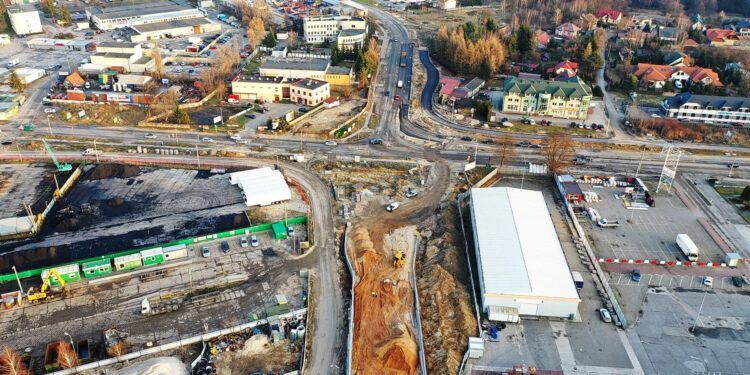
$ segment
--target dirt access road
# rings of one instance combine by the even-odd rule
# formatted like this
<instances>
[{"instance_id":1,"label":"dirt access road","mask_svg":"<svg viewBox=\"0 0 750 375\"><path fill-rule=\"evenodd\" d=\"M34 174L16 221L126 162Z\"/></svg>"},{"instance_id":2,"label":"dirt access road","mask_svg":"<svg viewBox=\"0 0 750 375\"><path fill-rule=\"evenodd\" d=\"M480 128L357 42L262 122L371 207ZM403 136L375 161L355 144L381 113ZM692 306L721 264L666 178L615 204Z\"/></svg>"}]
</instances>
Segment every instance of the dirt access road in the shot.
<instances>
[{"instance_id":1,"label":"dirt access road","mask_svg":"<svg viewBox=\"0 0 750 375\"><path fill-rule=\"evenodd\" d=\"M419 236L417 225L434 213L446 192L450 176L449 166L443 161L434 164L427 179L428 191L406 202L395 212L386 212L377 204L371 204L371 216L364 217L356 223L349 235L349 253L353 260L357 283L354 294L354 324L352 356L352 373L365 374L415 374L419 366L419 351L414 316L414 286L411 282L412 278L411 261L416 255L414 251L415 243ZM401 268L394 267L393 256L399 250L406 252L406 265Z\"/></svg>"}]
</instances>

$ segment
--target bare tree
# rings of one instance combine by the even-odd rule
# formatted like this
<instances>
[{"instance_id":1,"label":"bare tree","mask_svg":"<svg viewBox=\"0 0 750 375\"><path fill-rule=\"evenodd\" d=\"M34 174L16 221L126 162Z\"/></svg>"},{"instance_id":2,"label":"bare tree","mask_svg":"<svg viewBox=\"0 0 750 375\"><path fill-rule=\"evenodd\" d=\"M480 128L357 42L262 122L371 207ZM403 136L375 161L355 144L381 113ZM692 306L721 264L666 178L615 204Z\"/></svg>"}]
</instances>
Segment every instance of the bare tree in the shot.
<instances>
[{"instance_id":1,"label":"bare tree","mask_svg":"<svg viewBox=\"0 0 750 375\"><path fill-rule=\"evenodd\" d=\"M15 375L31 375L31 373L27 370L25 365L23 364L21 356L9 346L4 346L0 351L0 374Z\"/></svg>"},{"instance_id":2,"label":"bare tree","mask_svg":"<svg viewBox=\"0 0 750 375\"><path fill-rule=\"evenodd\" d=\"M161 80L164 74L165 69L164 67L163 58L161 54L159 43L155 43L153 47L150 51L150 55L154 60L154 67L152 71L151 71L153 78L158 79L156 80Z\"/></svg>"},{"instance_id":3,"label":"bare tree","mask_svg":"<svg viewBox=\"0 0 750 375\"><path fill-rule=\"evenodd\" d=\"M575 154L574 141L570 136L561 134L554 134L546 136L542 143L543 147L542 151L547 163L549 171L556 174L563 172L571 165Z\"/></svg>"},{"instance_id":4,"label":"bare tree","mask_svg":"<svg viewBox=\"0 0 750 375\"><path fill-rule=\"evenodd\" d=\"M57 344L57 364L61 367L65 369L76 367L78 364L78 358L76 353L72 345L68 341L64 340L60 340Z\"/></svg>"},{"instance_id":5,"label":"bare tree","mask_svg":"<svg viewBox=\"0 0 750 375\"><path fill-rule=\"evenodd\" d=\"M515 140L513 137L505 135L500 138L498 146L494 153L499 163L499 167L503 167L506 161L508 162L513 159L516 153L515 146Z\"/></svg>"},{"instance_id":6,"label":"bare tree","mask_svg":"<svg viewBox=\"0 0 750 375\"><path fill-rule=\"evenodd\" d=\"M179 97L179 94L177 90L170 89L162 93L153 97L150 101L148 111L150 116L159 115L164 113L173 108L176 104Z\"/></svg>"},{"instance_id":7,"label":"bare tree","mask_svg":"<svg viewBox=\"0 0 750 375\"><path fill-rule=\"evenodd\" d=\"M287 45L289 50L291 50L297 47L298 37L297 33L293 31L289 31L288 33L287 40Z\"/></svg>"},{"instance_id":8,"label":"bare tree","mask_svg":"<svg viewBox=\"0 0 750 375\"><path fill-rule=\"evenodd\" d=\"M249 42L253 48L256 48L265 36L265 26L262 18L258 17L253 17L248 27L247 32L247 37Z\"/></svg>"},{"instance_id":9,"label":"bare tree","mask_svg":"<svg viewBox=\"0 0 750 375\"><path fill-rule=\"evenodd\" d=\"M124 340L120 340L115 343L109 347L107 349L107 353L112 357L119 357L125 354L127 354L127 346Z\"/></svg>"}]
</instances>

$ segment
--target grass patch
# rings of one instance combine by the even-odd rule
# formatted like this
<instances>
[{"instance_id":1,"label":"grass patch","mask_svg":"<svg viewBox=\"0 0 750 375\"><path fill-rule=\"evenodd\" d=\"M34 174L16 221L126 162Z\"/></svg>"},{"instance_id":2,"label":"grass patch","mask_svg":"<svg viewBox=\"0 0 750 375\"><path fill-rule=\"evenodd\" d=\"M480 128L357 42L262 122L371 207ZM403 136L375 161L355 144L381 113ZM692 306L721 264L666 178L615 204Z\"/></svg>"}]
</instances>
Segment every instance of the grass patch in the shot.
<instances>
[{"instance_id":1,"label":"grass patch","mask_svg":"<svg viewBox=\"0 0 750 375\"><path fill-rule=\"evenodd\" d=\"M243 68L243 73L248 75L253 74L254 71L260 67L261 63L260 61L248 60L247 60L245 65Z\"/></svg>"},{"instance_id":2,"label":"grass patch","mask_svg":"<svg viewBox=\"0 0 750 375\"><path fill-rule=\"evenodd\" d=\"M742 192L744 188L745 187L735 187L717 186L719 187L714 187L714 188L718 193L726 198L739 196Z\"/></svg>"},{"instance_id":3,"label":"grass patch","mask_svg":"<svg viewBox=\"0 0 750 375\"><path fill-rule=\"evenodd\" d=\"M512 128L508 128L497 126L495 127L513 133L554 134L566 134L584 136L589 136L593 137L596 131L591 129L585 129L554 126L545 126L517 123L516 122Z\"/></svg>"}]
</instances>

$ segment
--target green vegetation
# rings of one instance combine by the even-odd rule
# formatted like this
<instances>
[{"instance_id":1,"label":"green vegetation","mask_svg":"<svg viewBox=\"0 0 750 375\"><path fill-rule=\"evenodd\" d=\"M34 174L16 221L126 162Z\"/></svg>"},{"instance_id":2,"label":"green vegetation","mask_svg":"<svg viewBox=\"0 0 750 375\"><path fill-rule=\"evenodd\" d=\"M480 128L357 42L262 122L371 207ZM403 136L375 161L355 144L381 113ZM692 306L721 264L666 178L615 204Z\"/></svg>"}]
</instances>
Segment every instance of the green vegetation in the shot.
<instances>
[{"instance_id":1,"label":"green vegetation","mask_svg":"<svg viewBox=\"0 0 750 375\"><path fill-rule=\"evenodd\" d=\"M739 197L744 194L745 190L747 190L747 187L744 188L740 187L718 186L714 187L717 192L725 198L732 198Z\"/></svg>"},{"instance_id":2,"label":"green vegetation","mask_svg":"<svg viewBox=\"0 0 750 375\"><path fill-rule=\"evenodd\" d=\"M243 73L248 74L248 75L252 74L260 67L261 63L259 60L247 60L247 61L243 69Z\"/></svg>"}]
</instances>

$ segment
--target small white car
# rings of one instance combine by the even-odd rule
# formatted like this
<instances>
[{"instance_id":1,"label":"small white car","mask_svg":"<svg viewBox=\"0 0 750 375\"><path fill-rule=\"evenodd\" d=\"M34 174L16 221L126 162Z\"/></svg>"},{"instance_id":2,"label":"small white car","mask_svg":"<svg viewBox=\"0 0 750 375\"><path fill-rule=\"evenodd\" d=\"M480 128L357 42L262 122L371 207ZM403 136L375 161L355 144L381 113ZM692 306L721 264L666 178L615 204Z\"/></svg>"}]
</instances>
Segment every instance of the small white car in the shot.
<instances>
[{"instance_id":1,"label":"small white car","mask_svg":"<svg viewBox=\"0 0 750 375\"><path fill-rule=\"evenodd\" d=\"M392 212L399 208L400 204L397 202L393 202L386 206L386 210L389 212Z\"/></svg>"},{"instance_id":2,"label":"small white car","mask_svg":"<svg viewBox=\"0 0 750 375\"><path fill-rule=\"evenodd\" d=\"M151 133L147 133L144 137L147 139L157 139L157 136L155 134Z\"/></svg>"},{"instance_id":3,"label":"small white car","mask_svg":"<svg viewBox=\"0 0 750 375\"><path fill-rule=\"evenodd\" d=\"M658 114L655 113L650 115L652 116L650 117L655 118L660 118L662 117Z\"/></svg>"},{"instance_id":4,"label":"small white car","mask_svg":"<svg viewBox=\"0 0 750 375\"><path fill-rule=\"evenodd\" d=\"M602 320L607 323L611 323L612 322L612 318L609 311L605 308L602 308L598 310Z\"/></svg>"},{"instance_id":5,"label":"small white car","mask_svg":"<svg viewBox=\"0 0 750 375\"><path fill-rule=\"evenodd\" d=\"M243 139L239 139L235 140L235 143L238 144L247 144L248 142L247 140Z\"/></svg>"},{"instance_id":6,"label":"small white car","mask_svg":"<svg viewBox=\"0 0 750 375\"><path fill-rule=\"evenodd\" d=\"M259 242L257 236L253 235L251 237L251 246L253 247L257 247L259 246Z\"/></svg>"},{"instance_id":7,"label":"small white car","mask_svg":"<svg viewBox=\"0 0 750 375\"><path fill-rule=\"evenodd\" d=\"M703 285L704 285L711 288L713 287L713 277L709 276L705 276L703 280Z\"/></svg>"},{"instance_id":8,"label":"small white car","mask_svg":"<svg viewBox=\"0 0 750 375\"><path fill-rule=\"evenodd\" d=\"M329 146L335 146L338 144L334 141L329 140L329 141L324 142L324 145Z\"/></svg>"},{"instance_id":9,"label":"small white car","mask_svg":"<svg viewBox=\"0 0 750 375\"><path fill-rule=\"evenodd\" d=\"M419 193L413 188L408 188L405 193L405 197L407 198L411 198L416 196Z\"/></svg>"},{"instance_id":10,"label":"small white car","mask_svg":"<svg viewBox=\"0 0 750 375\"><path fill-rule=\"evenodd\" d=\"M243 248L248 247L248 241L247 237L241 237L240 240L240 246Z\"/></svg>"},{"instance_id":11,"label":"small white car","mask_svg":"<svg viewBox=\"0 0 750 375\"><path fill-rule=\"evenodd\" d=\"M212 138L208 137L205 137L201 138L202 143L203 142L212 143L215 141Z\"/></svg>"},{"instance_id":12,"label":"small white car","mask_svg":"<svg viewBox=\"0 0 750 375\"><path fill-rule=\"evenodd\" d=\"M287 229L288 236L293 237L295 235L294 228L290 226L288 226Z\"/></svg>"},{"instance_id":13,"label":"small white car","mask_svg":"<svg viewBox=\"0 0 750 375\"><path fill-rule=\"evenodd\" d=\"M103 151L99 150L95 150L91 148L87 148L89 149L84 150L82 154L84 156L97 155L101 155Z\"/></svg>"},{"instance_id":14,"label":"small white car","mask_svg":"<svg viewBox=\"0 0 750 375\"><path fill-rule=\"evenodd\" d=\"M231 135L230 138L232 140L240 140L242 139L240 135L234 134L236 135Z\"/></svg>"},{"instance_id":15,"label":"small white car","mask_svg":"<svg viewBox=\"0 0 750 375\"><path fill-rule=\"evenodd\" d=\"M58 111L54 108L45 108L44 111L46 113L55 113Z\"/></svg>"}]
</instances>

